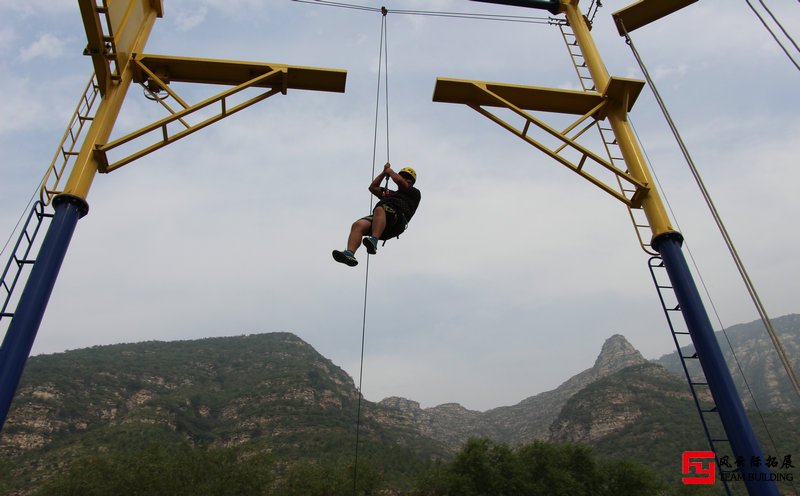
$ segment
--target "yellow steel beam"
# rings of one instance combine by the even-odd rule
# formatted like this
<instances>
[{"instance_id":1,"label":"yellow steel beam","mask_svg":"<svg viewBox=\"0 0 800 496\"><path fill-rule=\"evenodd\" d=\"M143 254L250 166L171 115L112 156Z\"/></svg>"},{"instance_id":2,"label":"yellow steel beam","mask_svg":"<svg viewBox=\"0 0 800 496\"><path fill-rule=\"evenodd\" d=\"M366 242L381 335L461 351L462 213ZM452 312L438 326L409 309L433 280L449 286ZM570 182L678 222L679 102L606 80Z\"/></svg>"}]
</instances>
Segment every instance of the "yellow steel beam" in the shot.
<instances>
[{"instance_id":1,"label":"yellow steel beam","mask_svg":"<svg viewBox=\"0 0 800 496\"><path fill-rule=\"evenodd\" d=\"M95 146L99 143L105 143L111 134L114 124L122 106L131 81L130 71L122 66L118 79L111 84L110 80L105 85L99 80L100 91L103 97L82 144L65 187L63 193L86 199L87 195L98 169L99 165L95 158ZM147 11L146 17L140 21L135 39L131 41L131 52L142 52L156 19L162 13L158 8L162 3L157 0L131 0L138 1ZM93 4L97 10L96 0L79 0L82 13L89 4Z\"/></svg>"},{"instance_id":2,"label":"yellow steel beam","mask_svg":"<svg viewBox=\"0 0 800 496\"><path fill-rule=\"evenodd\" d=\"M454 103L482 106L505 106L481 88L483 88L522 109L583 115L603 101L601 94L579 91L565 90L479 81L475 81L445 78L437 78L433 96L433 102Z\"/></svg>"},{"instance_id":3,"label":"yellow steel beam","mask_svg":"<svg viewBox=\"0 0 800 496\"><path fill-rule=\"evenodd\" d=\"M631 110L644 85L644 81L624 78L611 78L604 94L593 92L547 88L480 81L476 81L445 78L437 78L432 101L446 103L458 103L470 105L503 107L507 106L492 96L497 95L521 109L579 115L595 112L595 117L602 119L604 115L602 104L609 99L623 103L627 111Z\"/></svg>"},{"instance_id":4,"label":"yellow steel beam","mask_svg":"<svg viewBox=\"0 0 800 496\"><path fill-rule=\"evenodd\" d=\"M171 115L115 140L96 147L95 154L101 172L110 172L243 109L278 93L285 93L290 89L298 89L337 92L345 92L346 71L265 63L135 54L129 67L134 81L151 85L165 90L185 108L176 112L166 106ZM194 105L190 105L184 101L167 85L172 82L182 82L229 85L233 87ZM108 153L122 146L138 140L152 133L159 133L161 137L157 141L113 162L109 161ZM234 106L229 105L230 98L249 87L269 90ZM195 124L190 124L184 119L212 106L219 106L213 116ZM171 132L168 126L178 121L186 128L178 132Z\"/></svg>"},{"instance_id":5,"label":"yellow steel beam","mask_svg":"<svg viewBox=\"0 0 800 496\"><path fill-rule=\"evenodd\" d=\"M645 81L627 78L610 77L608 85L606 87L604 94L607 100L616 104L627 112L631 111L634 104L644 86Z\"/></svg>"},{"instance_id":6,"label":"yellow steel beam","mask_svg":"<svg viewBox=\"0 0 800 496\"><path fill-rule=\"evenodd\" d=\"M612 14L612 16L617 26L619 34L623 36L627 32L631 32L638 28L657 20L685 7L697 1L698 0L640 0L635 3Z\"/></svg>"},{"instance_id":7,"label":"yellow steel beam","mask_svg":"<svg viewBox=\"0 0 800 496\"><path fill-rule=\"evenodd\" d=\"M122 72L135 48L140 35L140 29L152 13L157 17L163 17L163 0L129 0L125 2L118 0L103 0L98 6L98 0L78 0L79 6L87 37L87 47L84 54L91 56L101 93L104 96L114 81L119 81Z\"/></svg>"},{"instance_id":8,"label":"yellow steel beam","mask_svg":"<svg viewBox=\"0 0 800 496\"><path fill-rule=\"evenodd\" d=\"M562 0L562 6L570 26L573 30L578 44L583 54L596 87L603 88L605 93L618 96L609 98L607 119L612 129L621 153L630 175L649 188L639 191L634 195L637 202L641 203L653 234L653 238L666 233L674 231L664 205L656 188L651 187L654 183L643 153L627 118L630 103L623 100L630 97L630 88L621 92L614 88L610 77L592 37L585 17L578 8L578 0ZM671 0L663 0L664 3L672 3Z\"/></svg>"},{"instance_id":9,"label":"yellow steel beam","mask_svg":"<svg viewBox=\"0 0 800 496\"><path fill-rule=\"evenodd\" d=\"M257 76L277 70L286 72L285 84L287 89L296 89L335 92L345 92L346 70L327 69L267 63L182 57L143 54L139 54L134 57L141 65L167 82L185 82L236 86L252 79ZM149 75L136 63L132 68L134 81L140 83L147 82ZM273 87L275 81L267 79L255 85L257 87Z\"/></svg>"},{"instance_id":10,"label":"yellow steel beam","mask_svg":"<svg viewBox=\"0 0 800 496\"><path fill-rule=\"evenodd\" d=\"M101 18L97 10L96 2L92 0L79 0L79 7L87 37L87 45L84 54L91 56L95 74L98 80L101 94L105 94L107 87L111 82L111 72L110 62L107 56L107 52Z\"/></svg>"}]
</instances>

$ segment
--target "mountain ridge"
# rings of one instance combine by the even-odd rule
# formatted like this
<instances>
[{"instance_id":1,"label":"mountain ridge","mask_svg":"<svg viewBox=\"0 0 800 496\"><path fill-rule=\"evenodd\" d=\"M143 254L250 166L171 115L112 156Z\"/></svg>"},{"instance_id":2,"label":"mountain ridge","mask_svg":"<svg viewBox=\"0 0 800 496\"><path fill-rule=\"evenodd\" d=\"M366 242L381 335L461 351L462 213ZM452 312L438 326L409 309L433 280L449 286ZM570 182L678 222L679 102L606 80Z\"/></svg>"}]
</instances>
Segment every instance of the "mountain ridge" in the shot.
<instances>
[{"instance_id":1,"label":"mountain ridge","mask_svg":"<svg viewBox=\"0 0 800 496\"><path fill-rule=\"evenodd\" d=\"M587 443L604 455L648 456L646 440L657 440L666 451L654 463L671 464L675 454L701 437L684 377L670 373L658 360L646 360L620 333L610 336L591 367L569 378L554 389L525 398L516 404L478 412L450 402L424 409L414 400L391 396L376 403L362 399L360 420L355 419L360 396L350 375L292 333L265 333L230 337L168 342L153 341L95 347L49 355L32 356L0 440L0 473L17 481L35 481L48 477L47 467L60 467L87 450L97 453L143 442L188 443L193 447L215 446L251 454L270 454L288 465L297 461L348 458L355 429L360 429L364 453L379 461L390 478L399 485L427 462L450 458L469 437L484 437L516 447L534 441ZM755 322L728 331L728 338L739 350L740 362L758 372L768 370L770 378L779 374ZM761 406L786 410L786 419L798 416L784 397L771 401L775 381L751 383ZM773 319L782 334L790 333L787 349L795 353L799 316ZM691 429L673 425L676 418ZM673 412L668 419L660 418L661 412ZM670 354L658 359L668 364Z\"/></svg>"},{"instance_id":2,"label":"mountain ridge","mask_svg":"<svg viewBox=\"0 0 800 496\"><path fill-rule=\"evenodd\" d=\"M615 334L605 341L594 365L567 380L555 389L526 398L514 405L494 408L483 412L469 410L454 402L423 409L418 402L400 397L391 397L381 400L378 404L400 409L411 422L428 435L452 449L456 448L471 437L488 437L501 442L517 445L547 438L549 426L568 399L582 388L601 377L607 376L628 366L647 362L640 353L621 334Z\"/></svg>"}]
</instances>

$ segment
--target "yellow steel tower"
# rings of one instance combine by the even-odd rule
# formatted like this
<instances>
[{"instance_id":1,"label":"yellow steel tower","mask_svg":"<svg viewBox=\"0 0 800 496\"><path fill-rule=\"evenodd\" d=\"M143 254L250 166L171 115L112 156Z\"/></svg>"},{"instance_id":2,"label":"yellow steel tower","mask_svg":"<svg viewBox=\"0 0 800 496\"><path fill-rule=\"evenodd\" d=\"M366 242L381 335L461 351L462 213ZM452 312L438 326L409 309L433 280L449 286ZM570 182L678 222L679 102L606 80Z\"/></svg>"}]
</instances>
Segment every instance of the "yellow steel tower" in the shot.
<instances>
[{"instance_id":1,"label":"yellow steel tower","mask_svg":"<svg viewBox=\"0 0 800 496\"><path fill-rule=\"evenodd\" d=\"M643 81L610 76L591 35L589 22L579 9L579 0L475 0L493 3L542 9L566 16L566 24L571 28L594 87L586 92L437 77L433 101L465 104L511 132L602 189L632 209L643 210L651 230L650 245L662 258L728 438L735 455L749 459L763 456L714 335L713 329L681 249L683 238L672 226L628 119L628 114L644 85ZM642 26L697 0L641 0L615 15L627 26ZM624 160L624 169L596 154L577 140L593 123L607 121ZM741 467L749 494L777 496L778 492L768 468L762 465ZM555 129L529 111L552 112L577 115L577 119L562 130ZM515 126L491 110L500 108L522 117L523 126ZM557 146L549 146L532 134L537 128L540 134L561 143Z\"/></svg>"},{"instance_id":2,"label":"yellow steel tower","mask_svg":"<svg viewBox=\"0 0 800 496\"><path fill-rule=\"evenodd\" d=\"M297 89L344 93L346 71L256 62L204 59L143 54L143 50L156 19L163 16L163 0L78 0L88 41L85 53L91 57L95 72L94 93L85 102L94 102L96 91L101 95L99 107L92 118L87 112L78 115L81 131L85 122L91 122L79 150L75 153L72 146L61 150L67 159L74 159L66 184L61 184L68 167L53 162L42 187L42 199L45 204L52 202L55 212L15 311L1 317L12 316L0 352L0 429L4 423L77 221L88 212L87 194L98 172L110 172L145 155L271 96ZM131 82L142 83L153 96L166 91L182 107L176 111L157 98L171 114L113 142L108 142ZM169 87L171 81L223 85L229 87L216 95L195 104L188 103ZM243 91L251 88L258 90L256 95L238 103L230 103ZM108 156L122 146L135 151L113 161Z\"/></svg>"}]
</instances>

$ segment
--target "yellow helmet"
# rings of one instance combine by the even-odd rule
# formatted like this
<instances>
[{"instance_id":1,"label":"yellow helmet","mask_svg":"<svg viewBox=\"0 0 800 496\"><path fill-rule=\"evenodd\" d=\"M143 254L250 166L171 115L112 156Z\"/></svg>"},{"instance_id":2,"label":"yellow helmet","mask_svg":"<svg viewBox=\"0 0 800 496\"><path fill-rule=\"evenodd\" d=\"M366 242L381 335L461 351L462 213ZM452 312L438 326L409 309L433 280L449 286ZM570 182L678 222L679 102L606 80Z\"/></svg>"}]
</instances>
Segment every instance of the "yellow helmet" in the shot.
<instances>
[{"instance_id":1,"label":"yellow helmet","mask_svg":"<svg viewBox=\"0 0 800 496\"><path fill-rule=\"evenodd\" d=\"M417 177L416 171L411 167L405 167L399 171L400 174L405 173L411 176L414 181L416 181Z\"/></svg>"}]
</instances>

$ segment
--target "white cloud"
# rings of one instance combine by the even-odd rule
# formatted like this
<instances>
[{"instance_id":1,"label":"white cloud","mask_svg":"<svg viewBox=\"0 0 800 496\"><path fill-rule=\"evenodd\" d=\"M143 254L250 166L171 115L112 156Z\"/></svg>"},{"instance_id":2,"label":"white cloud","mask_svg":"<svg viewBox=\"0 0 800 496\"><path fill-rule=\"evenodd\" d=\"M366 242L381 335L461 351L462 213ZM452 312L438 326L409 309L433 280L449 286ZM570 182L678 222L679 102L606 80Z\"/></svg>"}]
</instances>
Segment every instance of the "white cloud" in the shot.
<instances>
[{"instance_id":1,"label":"white cloud","mask_svg":"<svg viewBox=\"0 0 800 496\"><path fill-rule=\"evenodd\" d=\"M0 52L5 52L10 49L11 44L15 38L15 31L13 27L9 26L4 26L0 28Z\"/></svg>"},{"instance_id":2,"label":"white cloud","mask_svg":"<svg viewBox=\"0 0 800 496\"><path fill-rule=\"evenodd\" d=\"M193 8L176 10L174 22L180 32L186 32L198 26L204 22L208 14L208 10L206 6L201 5Z\"/></svg>"},{"instance_id":3,"label":"white cloud","mask_svg":"<svg viewBox=\"0 0 800 496\"><path fill-rule=\"evenodd\" d=\"M353 270L333 263L329 251L342 246L351 222L367 210L372 154L376 80L370 68L377 56L380 15L290 2L168 1L148 46L151 53L251 60L347 69L346 94L295 91L275 96L108 175L98 175L90 195L91 213L79 223L35 346L37 352L146 339L182 339L247 332L292 331L357 376L365 263ZM591 364L606 337L621 332L649 358L671 351L671 343L647 268L623 206L573 173L467 107L431 102L436 76L578 89L575 73L556 27L427 18L412 22L398 15L390 19L391 161L418 169L424 199L408 233L388 243L370 263L370 297L365 390L371 399L400 394L433 405L454 400L480 410L510 403L554 386ZM792 223L800 213L792 185L797 183L797 101L786 98L797 78L780 58L762 57L760 25L722 0L707 0L687 8L686 15L636 31L637 48L664 85L659 87L757 283L762 285L767 307L778 313L795 312L800 266L786 247L799 243ZM50 18L41 9L27 24L6 28L6 44L15 55L25 46L29 61L0 82L3 121L0 210L2 227L14 225L5 212L18 213L51 156L91 64L85 58L48 58L47 41L32 35L48 31L59 39L84 39L78 14L62 32L46 24ZM648 89L644 90L635 107L636 127L657 169L726 324L756 319L712 223ZM623 77L636 62L611 23L610 12L601 10L592 32L612 74ZM132 87L115 134L154 121L159 105L143 100L140 89ZM508 8L458 1L397 0L394 8L509 12ZM378 137L379 165L385 151L382 130ZM11 168L31 181L6 179ZM399 301L414 309L396 318ZM734 48L723 35L738 30Z\"/></svg>"},{"instance_id":4,"label":"white cloud","mask_svg":"<svg viewBox=\"0 0 800 496\"><path fill-rule=\"evenodd\" d=\"M0 0L0 10L6 10L18 13L24 16L45 15L49 15L56 14L76 9L76 3L71 0L27 0L23 2L12 0Z\"/></svg>"},{"instance_id":5,"label":"white cloud","mask_svg":"<svg viewBox=\"0 0 800 496\"><path fill-rule=\"evenodd\" d=\"M38 39L20 51L20 59L24 62L28 62L34 59L41 57L49 59L54 59L59 57L63 54L65 42L54 35L50 33L46 33Z\"/></svg>"}]
</instances>

